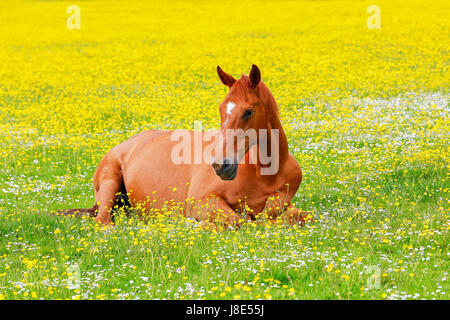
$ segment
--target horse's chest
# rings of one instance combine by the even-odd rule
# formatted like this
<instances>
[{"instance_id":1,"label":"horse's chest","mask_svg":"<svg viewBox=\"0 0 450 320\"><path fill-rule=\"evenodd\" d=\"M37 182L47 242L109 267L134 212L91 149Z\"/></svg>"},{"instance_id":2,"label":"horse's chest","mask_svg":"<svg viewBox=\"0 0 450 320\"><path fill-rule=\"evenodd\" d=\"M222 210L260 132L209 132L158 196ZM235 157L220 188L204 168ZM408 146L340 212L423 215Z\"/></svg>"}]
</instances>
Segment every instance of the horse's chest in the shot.
<instances>
[{"instance_id":1,"label":"horse's chest","mask_svg":"<svg viewBox=\"0 0 450 320\"><path fill-rule=\"evenodd\" d=\"M250 209L254 212L257 213L261 212L264 208L267 200L270 195L270 192L263 192L255 188L248 188L241 190L237 191L228 195L227 199L225 199L232 209L237 210L241 210L239 211Z\"/></svg>"},{"instance_id":2,"label":"horse's chest","mask_svg":"<svg viewBox=\"0 0 450 320\"><path fill-rule=\"evenodd\" d=\"M262 212L266 204L267 200L268 197L266 195L265 197L261 197L256 199L252 199L252 200L248 202L248 207L255 213L257 213Z\"/></svg>"}]
</instances>

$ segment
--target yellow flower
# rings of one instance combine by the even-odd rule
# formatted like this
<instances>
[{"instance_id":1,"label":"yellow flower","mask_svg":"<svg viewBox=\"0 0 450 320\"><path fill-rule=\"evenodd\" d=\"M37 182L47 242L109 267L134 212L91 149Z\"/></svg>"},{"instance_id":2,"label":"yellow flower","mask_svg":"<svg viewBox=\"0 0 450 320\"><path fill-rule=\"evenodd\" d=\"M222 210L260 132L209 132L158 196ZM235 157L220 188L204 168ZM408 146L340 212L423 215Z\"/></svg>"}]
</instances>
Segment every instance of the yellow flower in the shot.
<instances>
[{"instance_id":1,"label":"yellow flower","mask_svg":"<svg viewBox=\"0 0 450 320\"><path fill-rule=\"evenodd\" d=\"M344 280L349 281L349 276L347 275L341 275L341 278L346 279Z\"/></svg>"},{"instance_id":2,"label":"yellow flower","mask_svg":"<svg viewBox=\"0 0 450 320\"><path fill-rule=\"evenodd\" d=\"M331 272L334 266L333 263L329 263L331 264L327 265L326 270L326 272Z\"/></svg>"}]
</instances>

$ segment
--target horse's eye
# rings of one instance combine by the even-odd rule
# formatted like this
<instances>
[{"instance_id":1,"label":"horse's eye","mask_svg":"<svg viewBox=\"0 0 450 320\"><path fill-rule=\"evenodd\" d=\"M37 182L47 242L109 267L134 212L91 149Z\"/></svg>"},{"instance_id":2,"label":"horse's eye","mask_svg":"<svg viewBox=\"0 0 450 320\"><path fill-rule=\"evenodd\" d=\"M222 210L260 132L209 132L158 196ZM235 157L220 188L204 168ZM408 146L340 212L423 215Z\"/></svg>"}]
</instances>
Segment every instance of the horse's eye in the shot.
<instances>
[{"instance_id":1,"label":"horse's eye","mask_svg":"<svg viewBox=\"0 0 450 320\"><path fill-rule=\"evenodd\" d=\"M253 110L252 109L249 109L245 110L245 111L242 117L243 120L247 119L251 117L253 113Z\"/></svg>"}]
</instances>

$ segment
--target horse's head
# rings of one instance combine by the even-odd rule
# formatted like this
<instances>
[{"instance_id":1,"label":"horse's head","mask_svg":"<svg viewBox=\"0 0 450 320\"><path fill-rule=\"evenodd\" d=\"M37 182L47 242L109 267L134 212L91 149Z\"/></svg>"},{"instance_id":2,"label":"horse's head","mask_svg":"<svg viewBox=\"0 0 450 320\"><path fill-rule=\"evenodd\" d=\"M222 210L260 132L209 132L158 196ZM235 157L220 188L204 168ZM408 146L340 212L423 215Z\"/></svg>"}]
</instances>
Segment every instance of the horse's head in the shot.
<instances>
[{"instance_id":1,"label":"horse's head","mask_svg":"<svg viewBox=\"0 0 450 320\"><path fill-rule=\"evenodd\" d=\"M218 66L217 71L222 83L229 87L229 92L219 107L221 118L221 133L219 141L216 147L216 153L212 165L217 175L224 180L230 180L234 179L237 173L238 164L253 145L258 143L258 134L260 129L267 129L268 125L268 112L272 109L268 106L275 103L273 97L267 87L261 81L261 73L257 66L253 65L251 70L249 76L243 75L240 79L236 80L230 75L226 73Z\"/></svg>"}]
</instances>

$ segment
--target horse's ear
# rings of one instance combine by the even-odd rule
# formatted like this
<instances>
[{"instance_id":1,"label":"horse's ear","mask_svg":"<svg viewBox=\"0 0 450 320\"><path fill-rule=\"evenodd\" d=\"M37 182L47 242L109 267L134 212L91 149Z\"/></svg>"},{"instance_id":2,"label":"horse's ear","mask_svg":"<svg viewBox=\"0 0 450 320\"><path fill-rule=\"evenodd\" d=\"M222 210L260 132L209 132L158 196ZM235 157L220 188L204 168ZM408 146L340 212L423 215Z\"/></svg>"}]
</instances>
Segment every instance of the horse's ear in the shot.
<instances>
[{"instance_id":1,"label":"horse's ear","mask_svg":"<svg viewBox=\"0 0 450 320\"><path fill-rule=\"evenodd\" d=\"M253 64L249 75L250 81L250 85L252 88L256 88L256 87L259 83L261 80L261 74L259 68L255 65Z\"/></svg>"},{"instance_id":2,"label":"horse's ear","mask_svg":"<svg viewBox=\"0 0 450 320\"><path fill-rule=\"evenodd\" d=\"M223 84L228 85L226 86L231 87L234 83L236 80L230 75L224 72L220 67L221 66L217 66L217 72L219 77Z\"/></svg>"}]
</instances>

